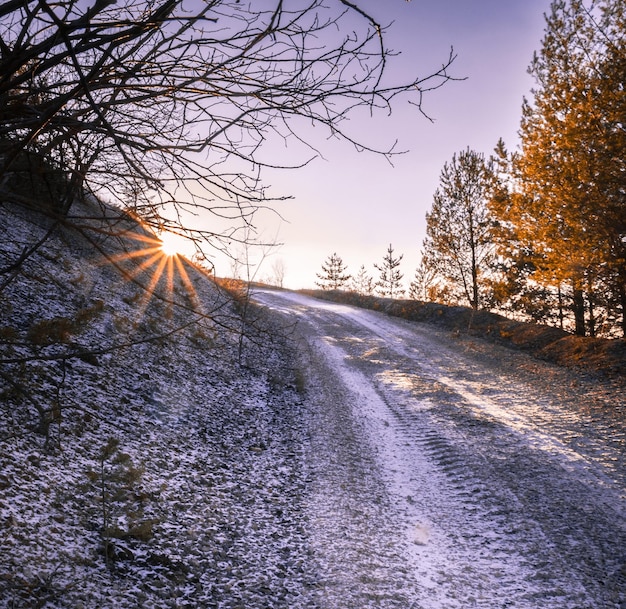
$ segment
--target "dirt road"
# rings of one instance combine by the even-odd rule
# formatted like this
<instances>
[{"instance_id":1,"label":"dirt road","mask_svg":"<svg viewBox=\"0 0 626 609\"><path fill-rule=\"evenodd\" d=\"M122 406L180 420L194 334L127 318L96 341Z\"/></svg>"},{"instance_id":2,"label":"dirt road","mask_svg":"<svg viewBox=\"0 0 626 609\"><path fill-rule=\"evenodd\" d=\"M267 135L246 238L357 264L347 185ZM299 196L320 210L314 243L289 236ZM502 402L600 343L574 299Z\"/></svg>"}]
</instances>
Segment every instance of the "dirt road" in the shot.
<instances>
[{"instance_id":1,"label":"dirt road","mask_svg":"<svg viewBox=\"0 0 626 609\"><path fill-rule=\"evenodd\" d=\"M626 606L626 536L624 396L597 379L586 379L510 351L452 336L429 326L409 323L372 312L314 300L294 293L262 291L255 298L297 324L294 334L306 397L310 438L308 514L312 553L320 574L317 584L319 606L331 608L393 607L435 609L439 608L622 609Z\"/></svg>"}]
</instances>

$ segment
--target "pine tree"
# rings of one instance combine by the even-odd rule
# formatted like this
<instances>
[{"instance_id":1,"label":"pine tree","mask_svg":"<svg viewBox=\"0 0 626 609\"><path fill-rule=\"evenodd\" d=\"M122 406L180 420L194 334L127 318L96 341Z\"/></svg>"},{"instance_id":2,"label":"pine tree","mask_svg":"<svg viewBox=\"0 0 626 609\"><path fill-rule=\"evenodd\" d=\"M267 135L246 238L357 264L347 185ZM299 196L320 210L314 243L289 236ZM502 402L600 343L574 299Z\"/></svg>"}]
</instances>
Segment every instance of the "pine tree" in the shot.
<instances>
[{"instance_id":1,"label":"pine tree","mask_svg":"<svg viewBox=\"0 0 626 609\"><path fill-rule=\"evenodd\" d=\"M409 299L427 302L436 300L437 296L437 277L436 273L425 258L423 251L420 263L415 272L414 278L409 287Z\"/></svg>"},{"instance_id":2,"label":"pine tree","mask_svg":"<svg viewBox=\"0 0 626 609\"><path fill-rule=\"evenodd\" d=\"M434 195L431 212L426 215L427 233L423 247L425 258L431 270L435 271L458 295L458 300L465 299L472 308L478 309L485 286L484 279L494 255L494 245L490 235L491 224L488 204L495 190L495 176L491 161L486 161L483 155L469 149L453 155L451 163L445 163L440 176L440 184Z\"/></svg>"},{"instance_id":3,"label":"pine tree","mask_svg":"<svg viewBox=\"0 0 626 609\"><path fill-rule=\"evenodd\" d=\"M591 152L592 184L596 191L595 198L599 203L592 221L599 229L595 232L602 241L600 248L600 261L589 278L593 278L598 288L594 294L588 293L588 306L590 331L594 325L594 302L603 303L609 315L621 329L622 335L626 337L626 197L626 126L626 0L609 0L602 3L599 21L592 28L594 36L603 52L599 53L596 69L592 73L591 90L596 91L596 99L590 98L593 119L587 122Z\"/></svg>"},{"instance_id":4,"label":"pine tree","mask_svg":"<svg viewBox=\"0 0 626 609\"><path fill-rule=\"evenodd\" d=\"M626 333L624 310L626 306L626 204L624 200L626 137L623 118L626 114L626 55L625 30L626 0L597 0L586 7L581 0L555 0L552 4L541 49L534 57L529 70L536 82L531 101L524 100L520 133L522 148L515 165L521 192L498 212L499 218L510 224L518 242L534 252L534 280L559 291L567 283L577 335L586 334L585 309L588 313L589 332L595 333L595 306L598 301L620 303L623 329Z\"/></svg>"},{"instance_id":5,"label":"pine tree","mask_svg":"<svg viewBox=\"0 0 626 609\"><path fill-rule=\"evenodd\" d=\"M374 291L375 286L373 278L368 274L364 265L361 265L357 275L352 278L350 285L350 289L360 295L372 295Z\"/></svg>"},{"instance_id":6,"label":"pine tree","mask_svg":"<svg viewBox=\"0 0 626 609\"><path fill-rule=\"evenodd\" d=\"M386 254L381 265L374 264L374 266L380 273L379 279L375 284L378 289L379 294L384 297L392 298L403 295L405 291L401 286L401 281L404 275L400 272L399 268L403 255L396 258L394 256L394 251L392 245L390 244Z\"/></svg>"},{"instance_id":7,"label":"pine tree","mask_svg":"<svg viewBox=\"0 0 626 609\"><path fill-rule=\"evenodd\" d=\"M315 281L316 285L324 290L335 290L342 289L351 278L351 275L346 273L348 267L343 262L340 256L333 252L322 265L322 274L315 274L321 281Z\"/></svg>"},{"instance_id":8,"label":"pine tree","mask_svg":"<svg viewBox=\"0 0 626 609\"><path fill-rule=\"evenodd\" d=\"M509 153L501 138L495 147L491 162L496 179L494 191L488 203L489 210L493 220L490 227L491 237L496 247L496 254L491 264L491 273L487 279L489 304L491 308L517 316L521 314L522 319L532 319L539 322L552 322L552 308L557 294L531 280L532 276L541 261L531 242L521 241L511 214L513 208L524 210L522 195L516 187L514 168L517 157L516 153Z\"/></svg>"}]
</instances>

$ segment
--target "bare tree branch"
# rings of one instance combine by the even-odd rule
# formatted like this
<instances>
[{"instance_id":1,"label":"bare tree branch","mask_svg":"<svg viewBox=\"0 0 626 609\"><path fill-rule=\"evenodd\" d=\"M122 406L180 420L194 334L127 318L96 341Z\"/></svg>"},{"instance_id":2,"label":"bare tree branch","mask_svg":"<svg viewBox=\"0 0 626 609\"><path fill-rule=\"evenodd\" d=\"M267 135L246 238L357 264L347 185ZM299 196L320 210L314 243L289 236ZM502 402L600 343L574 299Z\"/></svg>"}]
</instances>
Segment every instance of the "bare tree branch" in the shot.
<instances>
[{"instance_id":1,"label":"bare tree branch","mask_svg":"<svg viewBox=\"0 0 626 609\"><path fill-rule=\"evenodd\" d=\"M375 150L343 128L344 122L358 106L390 112L395 98L403 94L421 111L422 95L448 81L453 52L435 73L396 84L387 83L388 52L384 28L355 2L312 0L295 8L278 0L267 8L225 0L211 0L190 12L181 0L131 0L121 7L108 0L96 0L89 8L77 0L63 0L53 3L40 0L29 2L6 2L0 9L0 195L9 199L11 190L4 187L12 180L25 153L41 155L48 166L65 170L77 186L114 201L144 217L153 227L176 224L166 214L173 207L179 220L188 212L209 213L249 228L255 211L272 203L258 173L262 167L285 167L267 145L273 138L304 143L318 154L308 135L309 125L325 126L330 136L346 140L360 150ZM228 227L225 235L211 234L208 243L215 245L230 240ZM195 232L181 220L178 229L191 235ZM292 164L297 167L308 161L305 157ZM194 235L202 243L208 235ZM389 156L392 149L376 151Z\"/></svg>"}]
</instances>

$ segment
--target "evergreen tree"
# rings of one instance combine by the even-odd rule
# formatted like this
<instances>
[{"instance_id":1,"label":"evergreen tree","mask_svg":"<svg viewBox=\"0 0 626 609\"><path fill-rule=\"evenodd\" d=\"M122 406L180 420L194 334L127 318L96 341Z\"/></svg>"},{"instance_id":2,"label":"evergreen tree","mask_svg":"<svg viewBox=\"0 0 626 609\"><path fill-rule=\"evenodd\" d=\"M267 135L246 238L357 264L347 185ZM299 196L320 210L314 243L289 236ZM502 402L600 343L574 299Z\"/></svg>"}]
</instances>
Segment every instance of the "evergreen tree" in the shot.
<instances>
[{"instance_id":1,"label":"evergreen tree","mask_svg":"<svg viewBox=\"0 0 626 609\"><path fill-rule=\"evenodd\" d=\"M491 264L491 273L487 279L488 287L487 293L490 307L526 319L530 318L539 322L552 322L552 308L556 300L555 294L549 287L541 286L531 279L541 259L530 242L520 240L510 213L512 207L524 208L522 196L516 186L514 175L514 167L517 157L515 153L510 154L501 138L495 148L491 161L496 178L494 191L489 201L489 210L494 219L490 227L491 236L496 246L496 255Z\"/></svg>"},{"instance_id":2,"label":"evergreen tree","mask_svg":"<svg viewBox=\"0 0 626 609\"><path fill-rule=\"evenodd\" d=\"M409 287L409 298L425 302L437 300L437 276L435 271L425 258L423 251L420 263L415 272L414 278Z\"/></svg>"},{"instance_id":3,"label":"evergreen tree","mask_svg":"<svg viewBox=\"0 0 626 609\"><path fill-rule=\"evenodd\" d=\"M333 252L322 265L322 274L315 274L321 280L315 284L324 290L333 290L342 289L351 278L351 275L346 273L348 267L343 262L340 256Z\"/></svg>"},{"instance_id":4,"label":"evergreen tree","mask_svg":"<svg viewBox=\"0 0 626 609\"><path fill-rule=\"evenodd\" d=\"M434 195L431 212L426 215L427 235L424 241L424 254L431 270L435 271L458 295L458 300L465 299L472 308L477 309L486 285L484 280L494 255L494 247L490 230L491 226L488 204L495 191L495 176L491 160L486 161L483 155L469 149L453 155L451 163L445 163L440 176L440 184Z\"/></svg>"},{"instance_id":5,"label":"evergreen tree","mask_svg":"<svg viewBox=\"0 0 626 609\"><path fill-rule=\"evenodd\" d=\"M405 291L401 286L401 281L404 275L400 272L399 268L403 255L396 258L394 256L394 251L392 245L390 244L386 254L381 265L374 264L374 266L380 273L379 279L375 284L378 289L379 294L384 297L392 298L403 295Z\"/></svg>"},{"instance_id":6,"label":"evergreen tree","mask_svg":"<svg viewBox=\"0 0 626 609\"><path fill-rule=\"evenodd\" d=\"M604 137L602 157L598 158L597 168L599 175L598 183L601 187L602 203L602 224L605 229L606 239L604 264L601 268L600 279L607 287L607 307L609 315L614 318L621 329L622 336L626 337L626 199L624 195L626 188L626 128L625 124L626 106L626 0L614 1L612 11L604 13L605 21L602 28L610 41L600 70L597 71L598 88L603 99L601 122L603 128L600 132Z\"/></svg>"},{"instance_id":7,"label":"evergreen tree","mask_svg":"<svg viewBox=\"0 0 626 609\"><path fill-rule=\"evenodd\" d=\"M595 333L597 302L621 308L622 328L626 331L623 312L626 306L626 213L624 195L626 184L624 117L626 113L626 55L625 30L626 0L594 0L586 7L581 0L555 0L552 4L541 49L534 57L529 70L536 82L531 101L524 100L520 134L522 147L514 165L521 191L503 205L493 207L499 219L507 223L517 242L533 252L533 279L561 294L569 294L576 334ZM585 325L585 308L588 315Z\"/></svg>"},{"instance_id":8,"label":"evergreen tree","mask_svg":"<svg viewBox=\"0 0 626 609\"><path fill-rule=\"evenodd\" d=\"M361 265L357 275L352 278L350 285L350 289L360 295L372 295L375 287L374 280L367 272L364 265Z\"/></svg>"}]
</instances>

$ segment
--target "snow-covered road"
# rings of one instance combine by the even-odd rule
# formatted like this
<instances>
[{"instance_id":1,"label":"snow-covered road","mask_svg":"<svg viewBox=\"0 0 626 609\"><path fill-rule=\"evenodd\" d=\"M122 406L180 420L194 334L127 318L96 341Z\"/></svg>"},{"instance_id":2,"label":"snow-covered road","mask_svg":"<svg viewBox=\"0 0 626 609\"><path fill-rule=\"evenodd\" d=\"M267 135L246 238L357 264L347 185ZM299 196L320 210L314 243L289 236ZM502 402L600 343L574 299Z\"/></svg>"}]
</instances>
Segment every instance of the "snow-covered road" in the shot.
<instances>
[{"instance_id":1,"label":"snow-covered road","mask_svg":"<svg viewBox=\"0 0 626 609\"><path fill-rule=\"evenodd\" d=\"M394 319L378 313L311 299L295 293L260 291L254 298L297 324L294 337L297 342L310 434L307 514L311 535L311 550L320 572L318 606L334 609L380 607L437 609L441 608L618 609L626 607L626 535L624 398L593 382L495 346L486 346L426 326Z\"/></svg>"}]
</instances>

